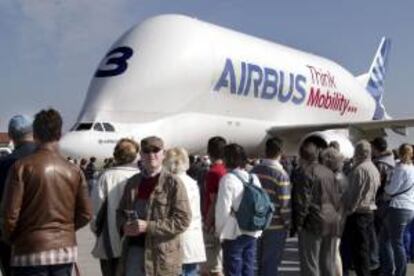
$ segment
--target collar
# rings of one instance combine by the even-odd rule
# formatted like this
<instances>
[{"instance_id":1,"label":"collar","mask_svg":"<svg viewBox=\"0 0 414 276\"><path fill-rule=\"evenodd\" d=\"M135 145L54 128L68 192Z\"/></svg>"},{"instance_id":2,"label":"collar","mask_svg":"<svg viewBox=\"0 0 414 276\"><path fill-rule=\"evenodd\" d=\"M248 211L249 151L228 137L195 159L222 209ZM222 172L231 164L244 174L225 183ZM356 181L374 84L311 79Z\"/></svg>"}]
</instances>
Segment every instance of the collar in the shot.
<instances>
[{"instance_id":1,"label":"collar","mask_svg":"<svg viewBox=\"0 0 414 276\"><path fill-rule=\"evenodd\" d=\"M55 151L55 152L59 151L58 141L54 141L52 142L48 142L39 144L38 147L39 150L44 150Z\"/></svg>"},{"instance_id":2,"label":"collar","mask_svg":"<svg viewBox=\"0 0 414 276\"><path fill-rule=\"evenodd\" d=\"M278 169L282 169L283 171L283 166L281 164L279 160L273 159L263 159L262 162L263 165L277 168Z\"/></svg>"},{"instance_id":3,"label":"collar","mask_svg":"<svg viewBox=\"0 0 414 276\"><path fill-rule=\"evenodd\" d=\"M31 147L31 145L35 145L35 143L31 141L25 141L15 146L14 150L19 150L17 149L23 148L30 145Z\"/></svg>"},{"instance_id":4,"label":"collar","mask_svg":"<svg viewBox=\"0 0 414 276\"><path fill-rule=\"evenodd\" d=\"M387 150L385 151L380 153L376 156L374 156L374 159L376 159L389 156L392 155L392 152Z\"/></svg>"},{"instance_id":5,"label":"collar","mask_svg":"<svg viewBox=\"0 0 414 276\"><path fill-rule=\"evenodd\" d=\"M145 178L149 178L154 177L160 174L161 174L162 170L163 171L162 167L161 167L151 175L150 172L149 174L145 168L143 169L142 174Z\"/></svg>"},{"instance_id":6,"label":"collar","mask_svg":"<svg viewBox=\"0 0 414 276\"><path fill-rule=\"evenodd\" d=\"M128 169L135 170L139 169L136 163L137 162L132 162L130 163L129 163L121 165L116 165L110 168L113 169L125 169L130 170Z\"/></svg>"}]
</instances>

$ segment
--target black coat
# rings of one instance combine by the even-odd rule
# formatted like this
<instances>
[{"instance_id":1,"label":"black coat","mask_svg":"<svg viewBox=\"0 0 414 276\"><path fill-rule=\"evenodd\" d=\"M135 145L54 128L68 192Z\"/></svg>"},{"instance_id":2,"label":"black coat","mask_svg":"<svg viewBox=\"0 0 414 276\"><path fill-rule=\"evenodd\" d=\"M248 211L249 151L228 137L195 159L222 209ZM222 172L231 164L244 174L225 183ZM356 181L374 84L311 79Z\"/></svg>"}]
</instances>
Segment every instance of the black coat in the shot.
<instances>
[{"instance_id":1,"label":"black coat","mask_svg":"<svg viewBox=\"0 0 414 276\"><path fill-rule=\"evenodd\" d=\"M296 172L296 176L292 180L294 188L293 191L293 201L294 215L293 220L296 228L300 229L304 229L319 236L340 236L342 231L341 227L343 206L341 198L341 188L339 183L335 178L335 174L328 168L316 162L304 166Z\"/></svg>"},{"instance_id":2,"label":"black coat","mask_svg":"<svg viewBox=\"0 0 414 276\"><path fill-rule=\"evenodd\" d=\"M11 154L4 157L4 158L0 159L0 202L3 197L3 194L9 170L17 160L18 160L33 153L35 151L36 147L35 143L28 142L21 145L14 150Z\"/></svg>"}]
</instances>

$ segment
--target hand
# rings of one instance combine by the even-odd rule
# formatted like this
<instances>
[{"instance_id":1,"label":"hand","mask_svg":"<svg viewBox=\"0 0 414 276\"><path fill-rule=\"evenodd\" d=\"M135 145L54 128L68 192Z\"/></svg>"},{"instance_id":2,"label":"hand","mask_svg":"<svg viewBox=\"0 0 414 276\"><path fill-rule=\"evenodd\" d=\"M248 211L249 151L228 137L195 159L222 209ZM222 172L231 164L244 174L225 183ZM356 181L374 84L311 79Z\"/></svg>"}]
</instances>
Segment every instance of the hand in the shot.
<instances>
[{"instance_id":1,"label":"hand","mask_svg":"<svg viewBox=\"0 0 414 276\"><path fill-rule=\"evenodd\" d=\"M147 232L147 228L148 224L147 221L143 220L138 219L140 220L138 220L138 224L139 232L141 233L145 233Z\"/></svg>"},{"instance_id":2,"label":"hand","mask_svg":"<svg viewBox=\"0 0 414 276\"><path fill-rule=\"evenodd\" d=\"M139 230L139 220L136 220L132 221L128 221L128 222L124 224L123 229L125 235L128 236L137 236L140 234L141 234Z\"/></svg>"}]
</instances>

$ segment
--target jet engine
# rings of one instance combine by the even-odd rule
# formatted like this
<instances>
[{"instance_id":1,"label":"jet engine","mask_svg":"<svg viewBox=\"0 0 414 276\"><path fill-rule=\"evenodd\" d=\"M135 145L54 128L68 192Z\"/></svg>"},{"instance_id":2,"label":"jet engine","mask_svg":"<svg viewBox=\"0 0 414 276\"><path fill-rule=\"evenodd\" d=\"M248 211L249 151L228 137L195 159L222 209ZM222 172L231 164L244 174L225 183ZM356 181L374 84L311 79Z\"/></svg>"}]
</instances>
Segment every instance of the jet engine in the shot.
<instances>
[{"instance_id":1,"label":"jet engine","mask_svg":"<svg viewBox=\"0 0 414 276\"><path fill-rule=\"evenodd\" d=\"M345 133L338 132L338 131L328 130L324 131L313 132L305 136L300 144L302 144L306 141L311 141L320 147L325 148L332 142L335 141L339 144L340 151L346 159L352 158L354 153L354 146Z\"/></svg>"}]
</instances>

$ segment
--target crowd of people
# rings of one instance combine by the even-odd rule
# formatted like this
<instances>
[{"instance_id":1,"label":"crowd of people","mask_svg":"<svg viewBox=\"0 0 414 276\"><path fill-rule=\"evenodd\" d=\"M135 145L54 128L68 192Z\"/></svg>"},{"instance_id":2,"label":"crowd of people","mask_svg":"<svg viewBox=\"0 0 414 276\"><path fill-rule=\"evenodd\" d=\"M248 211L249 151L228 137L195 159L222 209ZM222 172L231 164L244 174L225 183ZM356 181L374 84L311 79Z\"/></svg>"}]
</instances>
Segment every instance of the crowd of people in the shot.
<instances>
[{"instance_id":1,"label":"crowd of people","mask_svg":"<svg viewBox=\"0 0 414 276\"><path fill-rule=\"evenodd\" d=\"M76 230L89 224L96 238L92 255L99 260L102 276L123 275L127 276L154 275L167 276L220 275L233 276L278 275L287 237L298 235L300 271L303 276L347 276L352 269L359 275L406 275L408 261L414 258L414 242L410 239L414 224L414 173L412 144L401 144L396 155L389 151L386 140L380 137L370 141L362 140L356 143L353 159L346 160L341 153L339 144L333 141L327 146L308 138L301 144L297 158L286 158L283 153L283 141L275 136L267 139L261 160L250 161L243 147L235 143L228 143L222 136L211 137L206 144L208 157L190 157L184 148L178 147L167 149L162 138L154 136L144 137L139 143L129 138L120 139L114 149L113 156L107 159L102 171L98 172L95 158L76 160L64 158L58 151L58 142L61 136L62 118L57 110L49 109L38 112L32 120L29 116L17 115L10 119L8 133L15 146L13 153L0 160L0 192L1 204L0 261L3 275L70 275L77 260Z\"/></svg>"}]
</instances>

